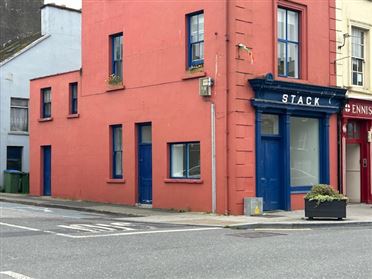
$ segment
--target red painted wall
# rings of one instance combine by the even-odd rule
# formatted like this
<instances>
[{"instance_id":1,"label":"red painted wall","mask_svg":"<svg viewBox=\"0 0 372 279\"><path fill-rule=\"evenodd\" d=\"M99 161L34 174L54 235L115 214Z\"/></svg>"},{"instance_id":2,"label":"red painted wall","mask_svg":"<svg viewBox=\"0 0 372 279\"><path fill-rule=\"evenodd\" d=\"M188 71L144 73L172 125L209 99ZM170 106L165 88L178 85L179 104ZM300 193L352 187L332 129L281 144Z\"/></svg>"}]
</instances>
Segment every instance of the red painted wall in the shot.
<instances>
[{"instance_id":1,"label":"red painted wall","mask_svg":"<svg viewBox=\"0 0 372 279\"><path fill-rule=\"evenodd\" d=\"M306 21L303 25L302 79L292 81L325 85L333 85L331 60L331 43L334 38L330 15L334 13L333 1L242 1L181 1L153 2L93 0L83 0L82 43L83 71L38 79L31 82L30 123L31 157L31 194L41 195L41 167L40 154L42 145L52 145L52 196L114 203L135 204L138 198L137 192L136 123L152 122L153 178L153 207L187 209L198 211L212 211L211 166L211 103L215 104L216 108L217 213L239 214L243 213L243 197L255 196L255 112L250 103L253 93L246 80L271 72L276 75L276 9L278 5L294 5L303 11ZM201 180L196 184L168 181L168 142L201 141ZM186 14L201 10L205 13L205 64L201 72L191 73L186 70ZM109 35L123 31L123 72L125 89L109 92L106 81L109 73ZM109 125L123 124L123 158L124 180L114 184L110 178L110 146ZM40 114L40 88L52 86L52 122L37 122ZM79 118L67 119L68 105L68 83L79 80ZM337 185L336 117L332 117L330 131L331 145L331 183ZM208 75L214 79L212 97L205 98L198 96L198 77ZM250 63L248 54L237 50L237 43L245 44L253 49L255 63ZM302 208L302 200L294 197L292 201L292 209Z\"/></svg>"}]
</instances>

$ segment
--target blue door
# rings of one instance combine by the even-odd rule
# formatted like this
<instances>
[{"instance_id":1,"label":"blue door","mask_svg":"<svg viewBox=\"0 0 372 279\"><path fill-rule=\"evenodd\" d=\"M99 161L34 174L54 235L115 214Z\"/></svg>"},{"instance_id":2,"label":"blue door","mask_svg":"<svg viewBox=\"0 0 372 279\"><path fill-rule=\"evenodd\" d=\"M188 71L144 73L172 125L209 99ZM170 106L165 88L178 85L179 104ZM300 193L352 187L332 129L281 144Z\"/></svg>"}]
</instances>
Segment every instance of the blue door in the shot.
<instances>
[{"instance_id":1,"label":"blue door","mask_svg":"<svg viewBox=\"0 0 372 279\"><path fill-rule=\"evenodd\" d=\"M50 196L51 194L51 146L44 146L43 149L43 195L46 196Z\"/></svg>"},{"instance_id":2,"label":"blue door","mask_svg":"<svg viewBox=\"0 0 372 279\"><path fill-rule=\"evenodd\" d=\"M147 124L145 125L139 125L138 128L138 173L139 203L146 204L152 204L152 139L151 124Z\"/></svg>"},{"instance_id":3,"label":"blue door","mask_svg":"<svg viewBox=\"0 0 372 279\"><path fill-rule=\"evenodd\" d=\"M280 160L280 139L274 138L269 138L263 137L261 143L261 163L260 161L261 174L259 178L258 196L263 197L263 203L264 210L273 210L282 209L282 200L283 192L281 180L281 174L282 164Z\"/></svg>"}]
</instances>

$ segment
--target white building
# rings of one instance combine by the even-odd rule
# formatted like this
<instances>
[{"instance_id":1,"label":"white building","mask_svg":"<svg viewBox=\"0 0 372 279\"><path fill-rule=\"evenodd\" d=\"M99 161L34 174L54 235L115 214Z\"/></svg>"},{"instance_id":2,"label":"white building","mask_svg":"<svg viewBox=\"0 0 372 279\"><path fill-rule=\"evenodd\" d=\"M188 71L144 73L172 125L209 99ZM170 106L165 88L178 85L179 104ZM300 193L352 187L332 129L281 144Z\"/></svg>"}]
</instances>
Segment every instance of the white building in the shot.
<instances>
[{"instance_id":1,"label":"white building","mask_svg":"<svg viewBox=\"0 0 372 279\"><path fill-rule=\"evenodd\" d=\"M17 169L25 172L29 172L29 157L28 110L29 90L30 79L43 76L80 69L81 65L81 11L52 4L46 4L41 9L41 34L35 34L29 38L16 42L9 46L0 50L0 74L0 188L3 184L3 172L7 169Z\"/></svg>"}]
</instances>

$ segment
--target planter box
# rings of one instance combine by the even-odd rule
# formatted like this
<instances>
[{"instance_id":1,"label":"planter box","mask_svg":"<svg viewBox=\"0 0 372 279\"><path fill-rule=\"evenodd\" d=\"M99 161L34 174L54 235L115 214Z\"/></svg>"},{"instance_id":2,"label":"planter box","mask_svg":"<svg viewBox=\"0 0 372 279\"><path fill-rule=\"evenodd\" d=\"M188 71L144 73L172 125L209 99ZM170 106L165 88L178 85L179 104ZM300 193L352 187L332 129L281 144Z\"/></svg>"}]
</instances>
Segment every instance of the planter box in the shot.
<instances>
[{"instance_id":1,"label":"planter box","mask_svg":"<svg viewBox=\"0 0 372 279\"><path fill-rule=\"evenodd\" d=\"M305 199L305 217L312 219L315 217L322 218L335 218L339 219L346 218L346 200L341 200L321 202L318 206L316 199L311 201L307 199Z\"/></svg>"}]
</instances>

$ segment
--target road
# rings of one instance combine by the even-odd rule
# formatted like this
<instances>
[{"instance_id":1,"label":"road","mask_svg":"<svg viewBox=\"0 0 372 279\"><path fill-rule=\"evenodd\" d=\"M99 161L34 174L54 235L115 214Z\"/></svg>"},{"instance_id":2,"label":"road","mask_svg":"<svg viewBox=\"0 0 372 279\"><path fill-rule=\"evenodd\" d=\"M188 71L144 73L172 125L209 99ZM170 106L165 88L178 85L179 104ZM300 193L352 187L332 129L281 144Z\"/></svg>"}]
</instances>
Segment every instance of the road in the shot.
<instances>
[{"instance_id":1,"label":"road","mask_svg":"<svg viewBox=\"0 0 372 279\"><path fill-rule=\"evenodd\" d=\"M202 227L168 224L160 224L132 222L130 217L114 215L97 214L61 209L37 207L18 204L0 203L0 279L16 278L20 279L85 278L274 278L361 278L372 279L372 227L292 230L237 230L212 227Z\"/></svg>"}]
</instances>

